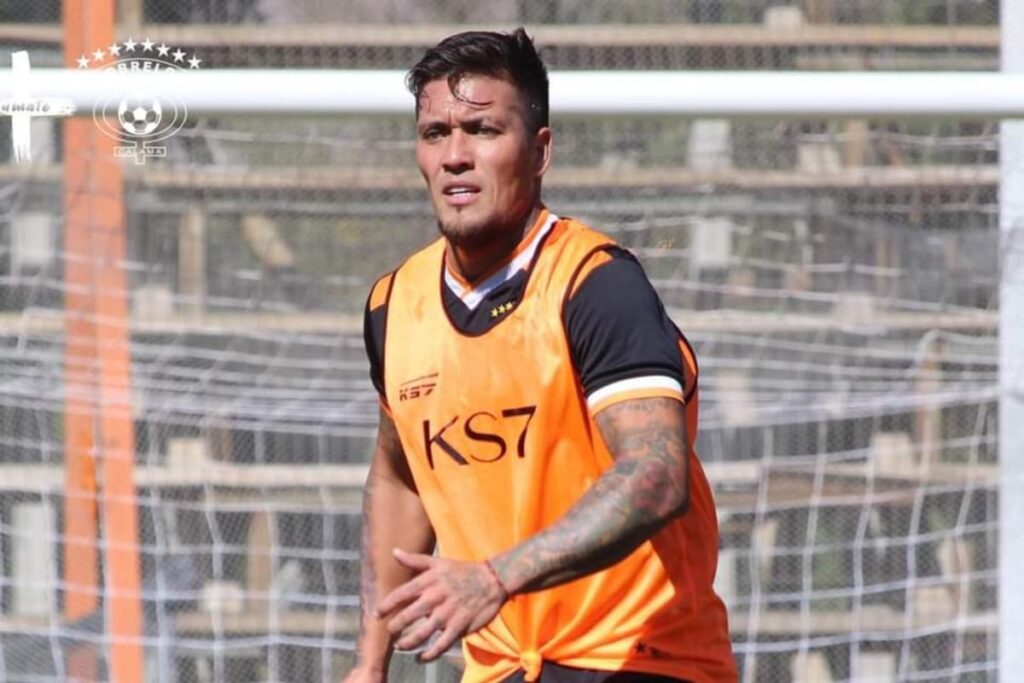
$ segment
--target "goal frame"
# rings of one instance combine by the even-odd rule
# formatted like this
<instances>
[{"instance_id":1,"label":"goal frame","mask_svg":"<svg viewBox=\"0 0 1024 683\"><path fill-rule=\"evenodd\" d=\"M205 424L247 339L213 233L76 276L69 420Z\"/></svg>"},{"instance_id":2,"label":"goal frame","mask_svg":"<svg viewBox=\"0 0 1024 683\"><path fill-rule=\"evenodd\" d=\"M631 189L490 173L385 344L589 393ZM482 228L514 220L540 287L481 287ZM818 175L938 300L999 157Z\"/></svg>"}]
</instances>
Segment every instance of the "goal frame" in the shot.
<instances>
[{"instance_id":1,"label":"goal frame","mask_svg":"<svg viewBox=\"0 0 1024 683\"><path fill-rule=\"evenodd\" d=\"M562 115L648 115L830 118L886 116L955 117L975 116L1001 119L999 223L1003 248L1000 288L999 451L1000 461L999 626L999 680L1011 681L1024 664L1024 574L1016 570L1024 555L1024 495L1006 495L1024 488L1024 313L1024 119L1024 103L1024 44L1014 38L1024 34L1024 4L1001 2L1002 72L773 73L755 72L551 72L552 109ZM399 71L306 70L226 70L204 69L174 77L172 95L194 114L326 115L412 112L412 102ZM78 116L88 116L96 103L109 100L111 93L126 93L152 81L141 75L59 69L32 70L32 96L67 98L76 104ZM0 70L0 99L12 96L15 85L11 69Z\"/></svg>"}]
</instances>

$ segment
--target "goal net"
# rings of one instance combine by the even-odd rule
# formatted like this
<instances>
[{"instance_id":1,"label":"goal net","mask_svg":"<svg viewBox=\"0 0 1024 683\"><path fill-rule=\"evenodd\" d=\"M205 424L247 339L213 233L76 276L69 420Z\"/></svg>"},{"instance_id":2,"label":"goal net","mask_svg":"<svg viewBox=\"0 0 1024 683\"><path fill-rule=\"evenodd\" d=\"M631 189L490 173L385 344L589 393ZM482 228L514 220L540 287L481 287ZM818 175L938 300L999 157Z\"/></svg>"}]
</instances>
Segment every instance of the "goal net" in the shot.
<instances>
[{"instance_id":1,"label":"goal net","mask_svg":"<svg viewBox=\"0 0 1024 683\"><path fill-rule=\"evenodd\" d=\"M358 618L360 497L378 414L360 333L369 284L437 234L414 161L411 111L402 116L203 116L168 140L166 157L124 162L124 258L88 272L121 271L123 283L68 277L104 246L68 244L68 206L102 200L93 188L62 186L62 124L36 119L31 165L0 164L0 680L65 681L83 670L113 681L113 599L138 599L145 681L337 681L351 665ZM717 589L725 600L743 682L996 680L998 493L999 122L994 119L785 119L565 116L553 111L555 162L544 183L547 206L602 229L636 254L699 357L702 404L698 451L715 491L722 535ZM467 23L532 24L550 69L996 70L999 30L993 2L807 1L790 6L750 1L509 3L506 15L455 0L440 3L384 2L340 11L327 2L152 2L141 3L143 28L154 40L203 58L202 68L406 68L435 40ZM29 48L35 67L61 64L59 17L40 2L0 7L0 53ZM67 303L81 293L123 300L126 315L110 317L101 309L83 321L110 333L91 357L69 351L74 324ZM120 418L134 477L127 500L104 474L104 458L115 458L102 429ZM399 656L392 680L458 680L456 657L426 668ZM83 417L98 429L85 476L65 471ZM137 542L126 550L111 539L115 503L135 511ZM129 596L111 594L122 550L138 560L138 590ZM104 401L109 359L119 352L130 361L130 385ZM11 159L9 120L0 116L0 159ZM95 536L84 538L81 523L92 509Z\"/></svg>"}]
</instances>

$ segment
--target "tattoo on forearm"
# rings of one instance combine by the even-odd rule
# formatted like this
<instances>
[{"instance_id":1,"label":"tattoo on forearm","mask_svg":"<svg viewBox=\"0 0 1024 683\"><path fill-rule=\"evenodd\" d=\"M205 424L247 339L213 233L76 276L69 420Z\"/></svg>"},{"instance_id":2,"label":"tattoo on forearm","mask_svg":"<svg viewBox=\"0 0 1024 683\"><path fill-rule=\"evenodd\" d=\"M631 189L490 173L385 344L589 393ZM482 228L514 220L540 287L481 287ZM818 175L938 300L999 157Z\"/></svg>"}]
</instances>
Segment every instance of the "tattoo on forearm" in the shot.
<instances>
[{"instance_id":1,"label":"tattoo on forearm","mask_svg":"<svg viewBox=\"0 0 1024 683\"><path fill-rule=\"evenodd\" d=\"M673 399L656 398L628 401L609 407L597 415L597 422L616 461L557 523L494 560L494 566L503 580L517 592L528 592L564 583L612 565L633 551L674 516L684 512L688 503L688 471L684 407Z\"/></svg>"}]
</instances>

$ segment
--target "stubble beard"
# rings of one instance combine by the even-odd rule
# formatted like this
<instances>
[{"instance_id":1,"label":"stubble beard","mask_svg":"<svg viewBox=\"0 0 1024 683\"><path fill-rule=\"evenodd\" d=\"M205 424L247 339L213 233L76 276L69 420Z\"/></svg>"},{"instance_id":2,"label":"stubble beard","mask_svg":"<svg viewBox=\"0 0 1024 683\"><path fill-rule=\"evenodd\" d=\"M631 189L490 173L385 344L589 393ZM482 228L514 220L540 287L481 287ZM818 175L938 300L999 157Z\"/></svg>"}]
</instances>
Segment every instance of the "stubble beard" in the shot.
<instances>
[{"instance_id":1,"label":"stubble beard","mask_svg":"<svg viewBox=\"0 0 1024 683\"><path fill-rule=\"evenodd\" d=\"M462 215L456 215L447 220L438 217L437 222L439 232L452 246L472 251L500 242L508 240L510 235L519 233L529 228L525 223L532 209L533 203L524 203L523 207L516 207L515 215L494 216L496 220L478 219L474 220Z\"/></svg>"},{"instance_id":2,"label":"stubble beard","mask_svg":"<svg viewBox=\"0 0 1024 683\"><path fill-rule=\"evenodd\" d=\"M448 222L438 219L438 228L443 237L453 246L470 250L479 248L489 244L506 232L505 226L492 223L476 224L466 224L457 218Z\"/></svg>"}]
</instances>

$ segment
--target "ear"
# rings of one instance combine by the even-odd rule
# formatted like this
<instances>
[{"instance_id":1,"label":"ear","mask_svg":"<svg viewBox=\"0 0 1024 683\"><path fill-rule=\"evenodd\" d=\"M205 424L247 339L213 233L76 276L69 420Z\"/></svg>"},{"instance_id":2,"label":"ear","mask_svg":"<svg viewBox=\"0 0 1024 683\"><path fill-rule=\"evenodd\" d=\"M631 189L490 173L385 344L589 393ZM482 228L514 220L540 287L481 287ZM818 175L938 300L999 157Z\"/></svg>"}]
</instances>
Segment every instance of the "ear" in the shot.
<instances>
[{"instance_id":1,"label":"ear","mask_svg":"<svg viewBox=\"0 0 1024 683\"><path fill-rule=\"evenodd\" d=\"M543 127L535 134L533 143L536 154L536 177L541 178L549 167L551 160L553 138L552 137L552 130L548 127Z\"/></svg>"}]
</instances>

